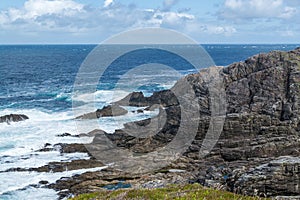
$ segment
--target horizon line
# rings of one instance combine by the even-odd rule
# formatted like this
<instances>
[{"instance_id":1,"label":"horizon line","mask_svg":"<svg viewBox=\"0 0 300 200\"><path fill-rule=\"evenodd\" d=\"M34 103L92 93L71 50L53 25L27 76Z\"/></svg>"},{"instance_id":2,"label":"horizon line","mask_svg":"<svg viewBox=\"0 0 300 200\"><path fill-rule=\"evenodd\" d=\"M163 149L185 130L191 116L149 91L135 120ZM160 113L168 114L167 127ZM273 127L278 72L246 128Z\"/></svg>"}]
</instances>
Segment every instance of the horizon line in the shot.
<instances>
[{"instance_id":1,"label":"horizon line","mask_svg":"<svg viewBox=\"0 0 300 200\"><path fill-rule=\"evenodd\" d=\"M0 46L5 46L22 45L26 46L24 45L101 45L101 43L6 43L8 44L3 43L5 44L0 44ZM300 43L197 43L200 45L300 45ZM104 44L107 45L128 45L126 44ZM148 44L127 44L130 45L150 45ZM165 44L168 45L178 45L176 44ZM156 45L165 45L163 44L153 44ZM183 44L177 44L180 45L185 45ZM192 44L188 44L186 45L190 45Z\"/></svg>"}]
</instances>

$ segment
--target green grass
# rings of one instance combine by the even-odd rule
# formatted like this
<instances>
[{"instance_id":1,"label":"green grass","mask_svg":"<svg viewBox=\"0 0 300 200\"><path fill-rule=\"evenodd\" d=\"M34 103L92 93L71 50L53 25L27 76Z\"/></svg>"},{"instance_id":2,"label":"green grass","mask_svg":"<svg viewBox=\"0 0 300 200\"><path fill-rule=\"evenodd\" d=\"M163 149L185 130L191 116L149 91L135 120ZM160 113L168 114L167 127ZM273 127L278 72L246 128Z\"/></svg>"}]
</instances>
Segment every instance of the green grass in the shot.
<instances>
[{"instance_id":1,"label":"green grass","mask_svg":"<svg viewBox=\"0 0 300 200\"><path fill-rule=\"evenodd\" d=\"M263 198L243 196L228 192L224 191L215 190L208 188L202 186L198 184L191 184L183 186L177 185L171 185L165 188L149 189L125 189L113 191L104 191L96 193L84 194L78 196L71 199L72 200L104 200L108 199L113 200L124 200L128 199L139 200L174 200L172 199L179 200L258 200Z\"/></svg>"}]
</instances>

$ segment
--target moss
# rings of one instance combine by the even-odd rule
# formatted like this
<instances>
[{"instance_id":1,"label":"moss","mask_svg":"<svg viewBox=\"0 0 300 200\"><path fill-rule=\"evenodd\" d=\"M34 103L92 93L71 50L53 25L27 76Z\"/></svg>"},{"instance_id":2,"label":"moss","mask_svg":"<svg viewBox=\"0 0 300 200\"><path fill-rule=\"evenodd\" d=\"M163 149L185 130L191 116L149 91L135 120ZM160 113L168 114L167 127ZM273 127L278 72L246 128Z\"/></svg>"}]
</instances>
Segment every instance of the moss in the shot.
<instances>
[{"instance_id":1,"label":"moss","mask_svg":"<svg viewBox=\"0 0 300 200\"><path fill-rule=\"evenodd\" d=\"M73 198L70 200L101 200L108 199L115 200L120 199L124 200L128 199L143 200L149 199L154 200L159 200L163 199L166 200L200 200L198 199L215 200L219 199L226 200L258 200L263 198L243 196L228 192L206 188L198 184L190 184L188 185L171 185L165 188L149 189L125 189L113 191L104 191L96 193L87 194L83 194Z\"/></svg>"}]
</instances>

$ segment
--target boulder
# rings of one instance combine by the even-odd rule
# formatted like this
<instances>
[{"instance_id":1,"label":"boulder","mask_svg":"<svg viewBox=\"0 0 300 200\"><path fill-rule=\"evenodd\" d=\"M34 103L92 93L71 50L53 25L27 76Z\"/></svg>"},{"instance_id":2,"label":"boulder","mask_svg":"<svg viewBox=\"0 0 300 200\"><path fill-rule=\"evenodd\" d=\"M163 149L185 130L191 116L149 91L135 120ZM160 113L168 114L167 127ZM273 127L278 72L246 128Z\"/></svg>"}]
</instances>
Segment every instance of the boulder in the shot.
<instances>
[{"instance_id":1,"label":"boulder","mask_svg":"<svg viewBox=\"0 0 300 200\"><path fill-rule=\"evenodd\" d=\"M89 113L81 115L81 116L76 117L76 119L96 119L102 117L108 117L119 116L124 115L128 113L128 111L120 106L116 105L107 105L109 106L105 106L101 109L98 109L94 112Z\"/></svg>"},{"instance_id":2,"label":"boulder","mask_svg":"<svg viewBox=\"0 0 300 200\"><path fill-rule=\"evenodd\" d=\"M29 119L29 117L25 115L21 114L11 114L9 115L5 115L0 117L0 123L4 123L7 122L5 123L10 124L12 122L16 122L23 121Z\"/></svg>"}]
</instances>

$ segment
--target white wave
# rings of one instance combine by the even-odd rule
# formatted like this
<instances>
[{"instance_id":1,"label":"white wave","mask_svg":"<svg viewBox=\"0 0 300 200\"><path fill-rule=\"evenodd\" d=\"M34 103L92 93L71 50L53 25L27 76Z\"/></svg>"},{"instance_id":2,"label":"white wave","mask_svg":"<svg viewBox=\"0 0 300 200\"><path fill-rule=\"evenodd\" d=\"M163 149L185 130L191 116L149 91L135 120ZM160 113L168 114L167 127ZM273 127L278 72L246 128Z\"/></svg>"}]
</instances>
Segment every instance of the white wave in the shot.
<instances>
[{"instance_id":1,"label":"white wave","mask_svg":"<svg viewBox=\"0 0 300 200\"><path fill-rule=\"evenodd\" d=\"M0 157L0 172L8 170L8 169L20 167L25 168L35 168L43 166L49 163L50 162L64 162L81 159L88 159L90 158L88 154L86 153L75 153L61 154L57 151L51 151L49 152L35 152L31 154L27 155L20 156L16 156Z\"/></svg>"},{"instance_id":2,"label":"white wave","mask_svg":"<svg viewBox=\"0 0 300 200\"><path fill-rule=\"evenodd\" d=\"M42 110L32 109L23 110L9 109L1 110L1 115L11 114L11 113L28 115L29 119L21 122L8 124L4 123L0 124L0 171L4 171L8 169L17 167L26 168L39 167L53 161L69 161L79 159L88 159L88 155L83 153L65 154L61 154L57 151L45 152L36 152L43 147L47 143L53 145L59 143L89 143L94 139L91 137L57 137L58 134L69 133L73 135L81 133L86 133L99 128L111 133L116 129L122 128L124 123L148 118L157 114L158 110L154 112L146 111L143 113L131 112L141 108L124 107L130 111L125 116L101 118L96 120L74 120L74 113L72 109L62 112L46 112ZM18 190L26 187L31 184L36 184L41 180L54 181L64 176L70 176L76 172L53 173L21 172L6 172L0 173L0 199L2 198L1 193L10 194L15 197L22 195L30 194L30 191L24 190ZM88 103L77 109L82 109L82 112L86 112L89 107L95 109L94 103ZM107 93L99 91L95 95L102 95L106 98ZM128 95L121 91L119 98L124 98L120 95ZM87 170L80 170L75 173L81 173ZM104 99L102 104L107 104ZM52 196L52 199L56 197Z\"/></svg>"},{"instance_id":3,"label":"white wave","mask_svg":"<svg viewBox=\"0 0 300 200\"><path fill-rule=\"evenodd\" d=\"M48 113L38 110L19 110L18 112L15 110L7 109L3 111L2 110L1 115L13 113L18 113L27 115L29 119L21 122L8 124L4 123L0 123L0 156L17 156L26 155L31 153L36 150L43 148L44 144L47 143L53 144L60 143L90 143L92 138L83 137L79 138L73 137L57 137L58 134L67 133L74 135L78 134L75 121L73 120L74 116L72 111L61 112L57 113Z\"/></svg>"},{"instance_id":4,"label":"white wave","mask_svg":"<svg viewBox=\"0 0 300 200\"><path fill-rule=\"evenodd\" d=\"M6 193L13 193L28 186L33 184L37 184L42 180L48 181L50 183L54 183L54 182L62 177L69 177L73 176L77 174L81 174L86 172L90 172L99 171L108 167L107 166L101 167L86 169L82 169L55 173L51 173L41 172L43 173L35 172L14 172L0 173L0 200L2 195ZM30 196L26 197L30 199Z\"/></svg>"},{"instance_id":5,"label":"white wave","mask_svg":"<svg viewBox=\"0 0 300 200\"><path fill-rule=\"evenodd\" d=\"M51 121L68 120L73 118L73 114L71 111L61 112L47 112L36 109L13 109L9 108L7 109L1 110L0 115L1 113L1 116L5 115L14 114L24 114L28 116L29 118L30 119L25 121L37 121L35 122L42 121Z\"/></svg>"},{"instance_id":6,"label":"white wave","mask_svg":"<svg viewBox=\"0 0 300 200\"><path fill-rule=\"evenodd\" d=\"M92 102L103 102L110 103L116 101L117 101L123 98L127 95L129 94L129 92L122 90L99 90L93 93L88 93L76 95L77 94L73 95L72 99L73 101Z\"/></svg>"},{"instance_id":7,"label":"white wave","mask_svg":"<svg viewBox=\"0 0 300 200\"><path fill-rule=\"evenodd\" d=\"M6 194L0 195L0 198L3 200L26 200L30 199L47 200L51 200L58 199L59 196L58 196L56 191L51 189L41 188L27 187L26 189L22 189L14 191L8 192Z\"/></svg>"},{"instance_id":8,"label":"white wave","mask_svg":"<svg viewBox=\"0 0 300 200\"><path fill-rule=\"evenodd\" d=\"M134 112L139 109L144 109L140 107L123 107L128 110L128 113L124 115L115 117L105 117L97 119L89 120L78 120L76 121L77 127L77 131L80 133L89 132L96 129L100 129L105 131L109 133L113 133L116 129L120 129L124 127L124 124L130 122L137 121L153 117L157 115L159 111L157 108L155 111L145 111L141 113Z\"/></svg>"}]
</instances>

